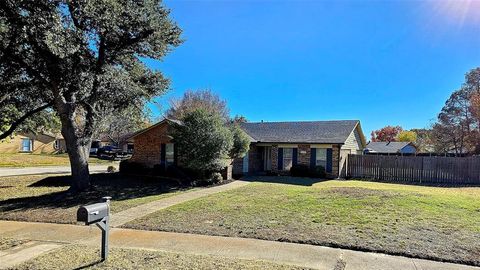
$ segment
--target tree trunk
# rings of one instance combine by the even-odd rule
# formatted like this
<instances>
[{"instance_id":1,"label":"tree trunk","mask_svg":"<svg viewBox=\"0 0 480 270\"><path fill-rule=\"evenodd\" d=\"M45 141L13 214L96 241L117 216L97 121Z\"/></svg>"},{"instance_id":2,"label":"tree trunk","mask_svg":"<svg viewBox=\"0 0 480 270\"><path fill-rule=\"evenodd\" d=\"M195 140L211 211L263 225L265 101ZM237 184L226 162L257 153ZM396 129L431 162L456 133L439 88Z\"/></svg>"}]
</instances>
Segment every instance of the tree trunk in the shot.
<instances>
[{"instance_id":1,"label":"tree trunk","mask_svg":"<svg viewBox=\"0 0 480 270\"><path fill-rule=\"evenodd\" d=\"M89 168L88 163L89 153L91 145L91 138L79 137L77 136L73 127L67 127L63 126L62 129L62 134L64 137L66 145L71 167L71 186L70 190L76 192L82 191L88 189L90 185L89 176Z\"/></svg>"}]
</instances>

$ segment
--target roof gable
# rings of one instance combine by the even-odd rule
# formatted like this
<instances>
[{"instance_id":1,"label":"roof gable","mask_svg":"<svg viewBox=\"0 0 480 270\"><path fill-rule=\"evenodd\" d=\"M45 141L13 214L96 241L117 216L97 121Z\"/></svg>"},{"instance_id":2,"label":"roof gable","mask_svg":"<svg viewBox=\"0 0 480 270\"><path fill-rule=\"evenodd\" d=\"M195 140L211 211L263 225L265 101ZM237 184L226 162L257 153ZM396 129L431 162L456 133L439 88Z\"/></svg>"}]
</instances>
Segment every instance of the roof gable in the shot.
<instances>
[{"instance_id":1,"label":"roof gable","mask_svg":"<svg viewBox=\"0 0 480 270\"><path fill-rule=\"evenodd\" d=\"M167 124L175 124L182 125L182 122L178 120L166 118L164 118L164 119L153 125L137 132L131 135L128 139L132 139L139 135L144 133L156 127L166 123Z\"/></svg>"},{"instance_id":2,"label":"roof gable","mask_svg":"<svg viewBox=\"0 0 480 270\"><path fill-rule=\"evenodd\" d=\"M247 123L241 123L240 125L243 130L252 138L254 142L281 143L318 143L343 144L360 122L357 120L341 120L339 121L309 121L287 122L269 122Z\"/></svg>"}]
</instances>

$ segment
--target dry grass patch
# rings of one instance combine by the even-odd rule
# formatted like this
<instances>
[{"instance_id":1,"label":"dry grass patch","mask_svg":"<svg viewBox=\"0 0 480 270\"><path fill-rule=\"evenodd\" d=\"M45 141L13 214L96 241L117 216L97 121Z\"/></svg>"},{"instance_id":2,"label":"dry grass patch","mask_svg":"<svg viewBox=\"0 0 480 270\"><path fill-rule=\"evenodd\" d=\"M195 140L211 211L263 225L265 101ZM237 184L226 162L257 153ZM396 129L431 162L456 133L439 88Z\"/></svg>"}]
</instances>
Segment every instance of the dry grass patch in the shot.
<instances>
[{"instance_id":1,"label":"dry grass patch","mask_svg":"<svg viewBox=\"0 0 480 270\"><path fill-rule=\"evenodd\" d=\"M126 224L125 227L142 229L254 238L312 244L382 252L424 258L480 265L480 191L479 187L451 188L414 186L358 181L328 181L316 183L289 180L284 183L256 183L237 189L213 195L171 207ZM281 182L277 179L271 180L275 182Z\"/></svg>"},{"instance_id":2,"label":"dry grass patch","mask_svg":"<svg viewBox=\"0 0 480 270\"><path fill-rule=\"evenodd\" d=\"M29 240L20 239L6 238L0 238L0 251L2 251L14 248L23 244L29 242Z\"/></svg>"},{"instance_id":3,"label":"dry grass patch","mask_svg":"<svg viewBox=\"0 0 480 270\"><path fill-rule=\"evenodd\" d=\"M269 262L228 258L213 256L204 256L146 250L111 248L109 258L106 262L99 262L99 250L94 248L77 245L70 245L41 256L20 265L12 269L24 270L29 269L116 269L190 269L194 270L201 269L261 269L269 270L278 269L290 269L294 270L303 268L292 266L282 265Z\"/></svg>"}]
</instances>

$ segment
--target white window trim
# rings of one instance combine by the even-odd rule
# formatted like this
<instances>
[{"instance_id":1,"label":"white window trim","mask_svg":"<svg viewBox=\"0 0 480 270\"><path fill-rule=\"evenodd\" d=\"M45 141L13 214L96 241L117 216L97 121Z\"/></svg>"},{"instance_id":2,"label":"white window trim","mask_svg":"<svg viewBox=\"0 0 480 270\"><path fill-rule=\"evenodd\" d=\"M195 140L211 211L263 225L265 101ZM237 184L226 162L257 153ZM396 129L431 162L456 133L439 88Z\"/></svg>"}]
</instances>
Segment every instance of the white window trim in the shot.
<instances>
[{"instance_id":1,"label":"white window trim","mask_svg":"<svg viewBox=\"0 0 480 270\"><path fill-rule=\"evenodd\" d=\"M33 144L33 140L29 138L22 138L21 151L22 152L32 152ZM28 150L24 150L24 142L28 140L29 142Z\"/></svg>"},{"instance_id":2,"label":"white window trim","mask_svg":"<svg viewBox=\"0 0 480 270\"><path fill-rule=\"evenodd\" d=\"M318 166L323 166L326 170L327 162L327 158L328 160L327 153L327 149L325 148L316 148L316 156L315 165ZM321 152L324 152L324 155L320 155Z\"/></svg>"},{"instance_id":3,"label":"white window trim","mask_svg":"<svg viewBox=\"0 0 480 270\"><path fill-rule=\"evenodd\" d=\"M283 148L283 160L282 164L283 166L282 170L286 171L290 170L290 169L293 165L293 157L294 153L293 149L295 148L291 147L286 147L288 148ZM291 155L288 159L286 156L286 151L284 151L288 149L290 152L291 150ZM287 167L287 162L285 161L289 161L289 167Z\"/></svg>"}]
</instances>

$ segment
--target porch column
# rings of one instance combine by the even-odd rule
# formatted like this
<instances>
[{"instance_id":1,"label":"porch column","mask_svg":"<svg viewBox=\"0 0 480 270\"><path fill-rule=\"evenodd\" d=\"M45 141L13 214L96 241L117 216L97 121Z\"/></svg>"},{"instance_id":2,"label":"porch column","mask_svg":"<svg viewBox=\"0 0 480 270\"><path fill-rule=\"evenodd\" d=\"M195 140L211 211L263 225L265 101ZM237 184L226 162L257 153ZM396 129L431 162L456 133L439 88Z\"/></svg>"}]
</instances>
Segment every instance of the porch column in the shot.
<instances>
[{"instance_id":1,"label":"porch column","mask_svg":"<svg viewBox=\"0 0 480 270\"><path fill-rule=\"evenodd\" d=\"M339 172L340 154L340 146L338 145L333 145L332 148L332 168L331 177L336 178L340 177L339 176Z\"/></svg>"},{"instance_id":2,"label":"porch column","mask_svg":"<svg viewBox=\"0 0 480 270\"><path fill-rule=\"evenodd\" d=\"M279 171L278 164L278 145L272 145L271 156L271 163L272 161L271 168L272 172L277 172Z\"/></svg>"}]
</instances>

